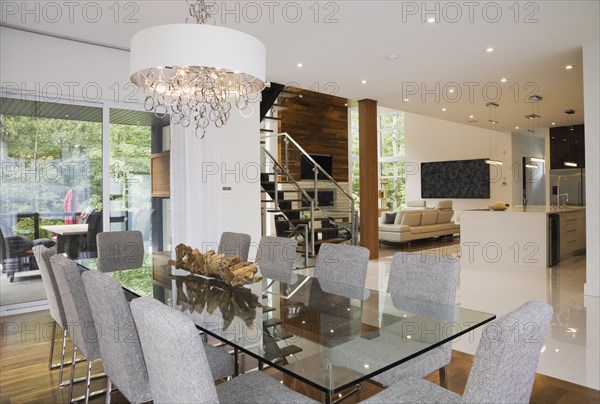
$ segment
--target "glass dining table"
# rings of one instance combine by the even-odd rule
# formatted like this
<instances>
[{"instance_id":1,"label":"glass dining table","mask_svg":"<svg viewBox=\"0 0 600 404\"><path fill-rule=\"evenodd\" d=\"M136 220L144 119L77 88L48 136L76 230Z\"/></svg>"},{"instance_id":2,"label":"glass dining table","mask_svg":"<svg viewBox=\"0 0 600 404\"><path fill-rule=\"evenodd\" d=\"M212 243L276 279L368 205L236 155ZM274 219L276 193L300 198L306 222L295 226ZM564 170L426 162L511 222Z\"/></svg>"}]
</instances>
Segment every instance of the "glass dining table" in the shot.
<instances>
[{"instance_id":1,"label":"glass dining table","mask_svg":"<svg viewBox=\"0 0 600 404\"><path fill-rule=\"evenodd\" d=\"M110 273L122 285L129 300L139 296L151 296L187 314L201 331L256 359L260 369L268 365L283 372L285 384L326 403L332 403L336 395L354 388L360 388L360 383L450 341L470 333L477 328L495 319L495 315L455 306L449 306L392 294L382 291L355 287L292 273L263 272L263 279L258 283L244 287L231 287L215 279L207 278L173 268L168 263L169 253L146 254L142 268ZM76 262L85 269L97 270L97 259L83 259Z\"/></svg>"}]
</instances>

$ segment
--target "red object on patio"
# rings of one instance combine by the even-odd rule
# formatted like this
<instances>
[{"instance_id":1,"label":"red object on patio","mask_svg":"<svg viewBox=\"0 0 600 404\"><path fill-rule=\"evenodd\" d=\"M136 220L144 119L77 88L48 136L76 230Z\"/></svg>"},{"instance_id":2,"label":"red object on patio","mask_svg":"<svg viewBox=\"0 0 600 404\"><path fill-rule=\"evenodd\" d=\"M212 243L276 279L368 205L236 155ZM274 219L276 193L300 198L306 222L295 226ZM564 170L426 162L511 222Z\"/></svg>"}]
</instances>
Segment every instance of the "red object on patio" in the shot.
<instances>
[{"instance_id":1,"label":"red object on patio","mask_svg":"<svg viewBox=\"0 0 600 404\"><path fill-rule=\"evenodd\" d=\"M77 211L78 207L78 199L76 194L73 189L69 189L65 196L64 201L64 212L69 213ZM64 221L65 224L75 224L74 216L65 216Z\"/></svg>"}]
</instances>

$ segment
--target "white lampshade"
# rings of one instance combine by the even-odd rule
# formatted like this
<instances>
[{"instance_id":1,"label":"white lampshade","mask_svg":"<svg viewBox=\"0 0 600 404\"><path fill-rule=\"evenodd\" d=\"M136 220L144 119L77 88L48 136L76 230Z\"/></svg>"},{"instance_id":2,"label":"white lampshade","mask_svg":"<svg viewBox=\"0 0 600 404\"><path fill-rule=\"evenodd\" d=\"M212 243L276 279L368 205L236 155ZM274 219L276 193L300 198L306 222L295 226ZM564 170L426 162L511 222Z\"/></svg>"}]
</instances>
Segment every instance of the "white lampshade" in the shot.
<instances>
[{"instance_id":1,"label":"white lampshade","mask_svg":"<svg viewBox=\"0 0 600 404\"><path fill-rule=\"evenodd\" d=\"M247 74L265 83L266 79L266 49L264 44L257 39L245 33L228 28L203 24L170 24L147 28L134 35L131 41L130 64L130 71L132 82L136 73L145 71L149 69L168 66L173 67L208 67Z\"/></svg>"}]
</instances>

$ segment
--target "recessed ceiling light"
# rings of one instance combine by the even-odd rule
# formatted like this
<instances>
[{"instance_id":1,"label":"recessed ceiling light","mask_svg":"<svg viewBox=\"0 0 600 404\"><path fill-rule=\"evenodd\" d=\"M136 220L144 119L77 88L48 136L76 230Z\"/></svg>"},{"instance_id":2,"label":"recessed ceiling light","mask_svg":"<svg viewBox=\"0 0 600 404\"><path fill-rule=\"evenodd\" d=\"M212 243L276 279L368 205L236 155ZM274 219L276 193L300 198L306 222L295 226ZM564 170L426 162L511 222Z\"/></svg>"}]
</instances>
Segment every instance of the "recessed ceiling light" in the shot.
<instances>
[{"instance_id":1,"label":"recessed ceiling light","mask_svg":"<svg viewBox=\"0 0 600 404\"><path fill-rule=\"evenodd\" d=\"M486 52L489 53L490 53L494 52L494 48L490 47L488 47L487 49L486 47Z\"/></svg>"},{"instance_id":2,"label":"recessed ceiling light","mask_svg":"<svg viewBox=\"0 0 600 404\"><path fill-rule=\"evenodd\" d=\"M68 118L69 116L69 114L65 114L65 117Z\"/></svg>"},{"instance_id":3,"label":"recessed ceiling light","mask_svg":"<svg viewBox=\"0 0 600 404\"><path fill-rule=\"evenodd\" d=\"M446 108L442 108L442 111L445 112L446 110Z\"/></svg>"},{"instance_id":4,"label":"recessed ceiling light","mask_svg":"<svg viewBox=\"0 0 600 404\"><path fill-rule=\"evenodd\" d=\"M362 79L361 84L367 84L367 80L363 80Z\"/></svg>"},{"instance_id":5,"label":"recessed ceiling light","mask_svg":"<svg viewBox=\"0 0 600 404\"><path fill-rule=\"evenodd\" d=\"M436 21L435 17L428 17L427 20L428 23L435 23Z\"/></svg>"},{"instance_id":6,"label":"recessed ceiling light","mask_svg":"<svg viewBox=\"0 0 600 404\"><path fill-rule=\"evenodd\" d=\"M402 101L405 102L409 102L409 98L406 98Z\"/></svg>"},{"instance_id":7,"label":"recessed ceiling light","mask_svg":"<svg viewBox=\"0 0 600 404\"><path fill-rule=\"evenodd\" d=\"M565 68L566 70L570 70L574 68L574 66L572 65L566 65Z\"/></svg>"},{"instance_id":8,"label":"recessed ceiling light","mask_svg":"<svg viewBox=\"0 0 600 404\"><path fill-rule=\"evenodd\" d=\"M506 78L502 78L500 81L503 83L507 82L507 79Z\"/></svg>"},{"instance_id":9,"label":"recessed ceiling light","mask_svg":"<svg viewBox=\"0 0 600 404\"><path fill-rule=\"evenodd\" d=\"M474 118L474 115L469 115L469 118L472 119Z\"/></svg>"},{"instance_id":10,"label":"recessed ceiling light","mask_svg":"<svg viewBox=\"0 0 600 404\"><path fill-rule=\"evenodd\" d=\"M303 95L301 94L300 93L299 98L303 98Z\"/></svg>"},{"instance_id":11,"label":"recessed ceiling light","mask_svg":"<svg viewBox=\"0 0 600 404\"><path fill-rule=\"evenodd\" d=\"M519 126L516 126L515 129L518 130L519 128Z\"/></svg>"},{"instance_id":12,"label":"recessed ceiling light","mask_svg":"<svg viewBox=\"0 0 600 404\"><path fill-rule=\"evenodd\" d=\"M297 67L300 68L304 67L303 63L299 63L298 62Z\"/></svg>"},{"instance_id":13,"label":"recessed ceiling light","mask_svg":"<svg viewBox=\"0 0 600 404\"><path fill-rule=\"evenodd\" d=\"M556 125L556 123L554 122L552 122L551 125Z\"/></svg>"},{"instance_id":14,"label":"recessed ceiling light","mask_svg":"<svg viewBox=\"0 0 600 404\"><path fill-rule=\"evenodd\" d=\"M454 93L455 91L455 89L454 88L450 88L449 91L449 93Z\"/></svg>"},{"instance_id":15,"label":"recessed ceiling light","mask_svg":"<svg viewBox=\"0 0 600 404\"><path fill-rule=\"evenodd\" d=\"M348 104L347 103L344 104L347 108Z\"/></svg>"},{"instance_id":16,"label":"recessed ceiling light","mask_svg":"<svg viewBox=\"0 0 600 404\"><path fill-rule=\"evenodd\" d=\"M399 56L395 54L389 54L385 56L385 59L388 61L395 61L399 59Z\"/></svg>"}]
</instances>

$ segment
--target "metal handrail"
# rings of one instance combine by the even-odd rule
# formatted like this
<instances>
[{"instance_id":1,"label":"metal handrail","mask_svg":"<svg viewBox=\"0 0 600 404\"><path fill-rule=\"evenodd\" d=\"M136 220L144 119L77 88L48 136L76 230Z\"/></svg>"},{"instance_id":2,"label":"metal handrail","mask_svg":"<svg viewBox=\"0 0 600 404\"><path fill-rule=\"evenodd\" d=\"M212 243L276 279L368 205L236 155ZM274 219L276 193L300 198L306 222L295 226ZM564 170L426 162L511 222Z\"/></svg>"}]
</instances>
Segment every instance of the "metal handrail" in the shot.
<instances>
[{"instance_id":1,"label":"metal handrail","mask_svg":"<svg viewBox=\"0 0 600 404\"><path fill-rule=\"evenodd\" d=\"M261 146L273 161L281 168L285 171L288 179L292 179L297 186L299 185L289 174L287 160L288 155L287 142L291 142L300 152L300 153L312 163L314 168L316 169L314 178L315 200L317 196L318 172L322 173L350 202L351 207L349 212L351 216L352 230L352 244L356 245L358 241L357 236L358 231L357 214L355 207L355 202L354 197L349 194L308 154L289 134L284 132L276 134L262 136L262 139L283 137L286 142L285 155L286 161L284 166L281 166L268 151ZM311 208L311 218L313 216Z\"/></svg>"},{"instance_id":2,"label":"metal handrail","mask_svg":"<svg viewBox=\"0 0 600 404\"><path fill-rule=\"evenodd\" d=\"M276 166L277 168L281 169L288 179L295 187L297 192L301 192L304 197L310 202L310 230L311 232L310 237L311 249L311 253L314 254L315 250L315 236L314 232L315 226L314 222L315 206L315 200L309 196L295 179L289 175L289 171L278 162L275 158L265 147L261 145L261 148L265 155L269 157ZM274 184L275 202L279 209L278 196L279 191L277 188L277 171L275 168L275 180ZM305 227L305 234L304 236L306 245L306 239L308 235ZM305 250L305 256L309 252ZM293 231L295 231L298 226L296 226Z\"/></svg>"}]
</instances>

